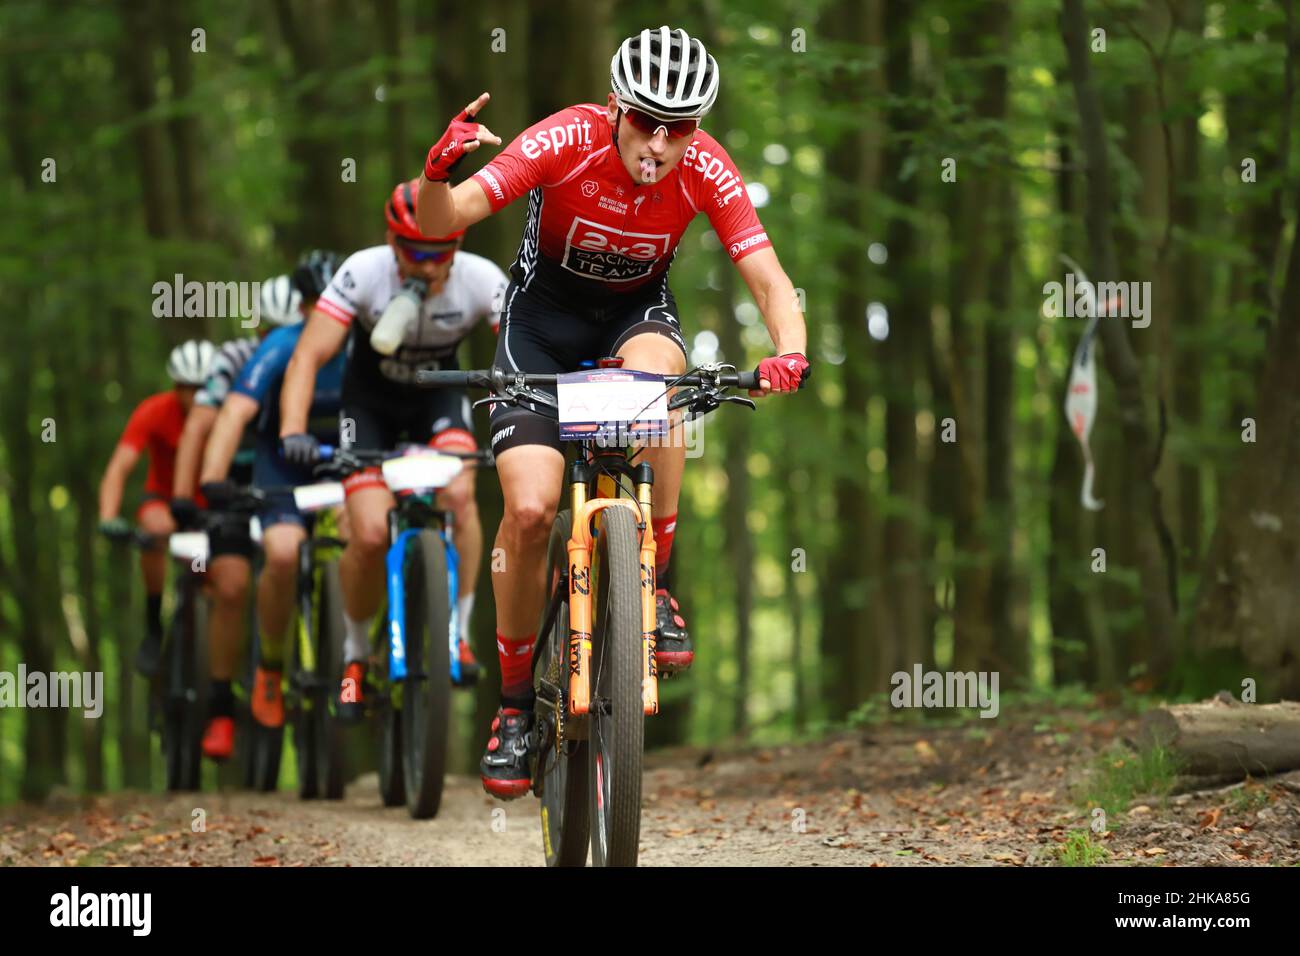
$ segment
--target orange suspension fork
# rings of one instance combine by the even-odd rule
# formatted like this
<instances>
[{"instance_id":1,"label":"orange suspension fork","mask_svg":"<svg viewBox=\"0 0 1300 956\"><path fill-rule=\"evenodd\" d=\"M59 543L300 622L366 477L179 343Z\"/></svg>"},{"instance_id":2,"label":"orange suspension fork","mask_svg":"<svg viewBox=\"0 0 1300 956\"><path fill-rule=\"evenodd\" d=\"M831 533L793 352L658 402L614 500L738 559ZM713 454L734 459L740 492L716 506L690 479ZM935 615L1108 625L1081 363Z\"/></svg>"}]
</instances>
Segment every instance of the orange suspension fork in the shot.
<instances>
[{"instance_id":1,"label":"orange suspension fork","mask_svg":"<svg viewBox=\"0 0 1300 956\"><path fill-rule=\"evenodd\" d=\"M652 482L644 481L636 484L638 502L644 525L640 551L640 575L642 606L642 619L643 667L642 688L643 710L645 715L655 715L659 710L655 651L656 647L655 571L656 563L656 545L653 532L652 517Z\"/></svg>"},{"instance_id":2,"label":"orange suspension fork","mask_svg":"<svg viewBox=\"0 0 1300 956\"><path fill-rule=\"evenodd\" d=\"M590 529L602 510L611 507L626 507L639 519L642 505L627 498L601 497L587 500L585 488L575 483L572 499L574 510L573 533L568 545L570 583L569 589L570 635L569 639L570 689L569 710L574 715L586 714L590 711L591 689L591 636L593 612L592 590L594 586L591 563L595 543ZM649 594L651 599L650 612L653 616L653 577L651 577ZM643 573L643 623L645 619L645 591ZM650 567L653 573L653 550L650 551ZM654 704L657 712L657 683ZM653 549L653 535L649 546ZM643 703L645 691L643 682Z\"/></svg>"}]
</instances>

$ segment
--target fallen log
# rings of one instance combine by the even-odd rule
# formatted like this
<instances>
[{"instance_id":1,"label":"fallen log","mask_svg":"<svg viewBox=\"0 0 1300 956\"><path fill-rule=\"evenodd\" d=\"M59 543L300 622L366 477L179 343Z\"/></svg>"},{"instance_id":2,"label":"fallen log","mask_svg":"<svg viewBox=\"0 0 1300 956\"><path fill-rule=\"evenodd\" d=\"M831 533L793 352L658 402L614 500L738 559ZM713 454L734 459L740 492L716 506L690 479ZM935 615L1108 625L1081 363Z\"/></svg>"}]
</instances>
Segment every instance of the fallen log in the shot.
<instances>
[{"instance_id":1,"label":"fallen log","mask_svg":"<svg viewBox=\"0 0 1300 956\"><path fill-rule=\"evenodd\" d=\"M1300 702L1284 702L1273 704L1245 704L1222 693L1212 700L1200 703L1174 705L1149 711L1141 718L1137 743L1145 751L1160 745L1173 752L1180 765L1180 773L1191 776L1209 776L1238 779L1247 775L1263 776L1300 768Z\"/></svg>"}]
</instances>

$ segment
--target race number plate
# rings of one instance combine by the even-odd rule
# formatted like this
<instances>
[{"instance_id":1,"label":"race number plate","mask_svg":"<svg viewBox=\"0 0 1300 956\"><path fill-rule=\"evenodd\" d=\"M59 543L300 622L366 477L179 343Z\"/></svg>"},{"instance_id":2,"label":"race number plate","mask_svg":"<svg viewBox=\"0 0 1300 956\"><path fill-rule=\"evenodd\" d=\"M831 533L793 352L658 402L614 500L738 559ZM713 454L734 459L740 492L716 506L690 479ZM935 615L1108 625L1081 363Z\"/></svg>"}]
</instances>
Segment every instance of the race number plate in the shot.
<instances>
[{"instance_id":1,"label":"race number plate","mask_svg":"<svg viewBox=\"0 0 1300 956\"><path fill-rule=\"evenodd\" d=\"M599 369L559 375L557 379L558 418L561 441L593 439L599 442L624 444L642 438L664 435L667 431L667 399L663 375L619 369Z\"/></svg>"},{"instance_id":2,"label":"race number plate","mask_svg":"<svg viewBox=\"0 0 1300 956\"><path fill-rule=\"evenodd\" d=\"M382 469L386 484L394 492L438 489L444 487L463 470L463 463L460 458L431 451L421 452L387 460L383 464Z\"/></svg>"},{"instance_id":3,"label":"race number plate","mask_svg":"<svg viewBox=\"0 0 1300 956\"><path fill-rule=\"evenodd\" d=\"M294 492L295 503L299 511L306 513L315 512L343 504L344 500L344 491L341 482L324 482L310 485L295 487Z\"/></svg>"},{"instance_id":4,"label":"race number plate","mask_svg":"<svg viewBox=\"0 0 1300 956\"><path fill-rule=\"evenodd\" d=\"M168 542L170 555L177 559L190 562L207 560L209 549L208 535L204 531L196 532L180 532L171 534Z\"/></svg>"}]
</instances>

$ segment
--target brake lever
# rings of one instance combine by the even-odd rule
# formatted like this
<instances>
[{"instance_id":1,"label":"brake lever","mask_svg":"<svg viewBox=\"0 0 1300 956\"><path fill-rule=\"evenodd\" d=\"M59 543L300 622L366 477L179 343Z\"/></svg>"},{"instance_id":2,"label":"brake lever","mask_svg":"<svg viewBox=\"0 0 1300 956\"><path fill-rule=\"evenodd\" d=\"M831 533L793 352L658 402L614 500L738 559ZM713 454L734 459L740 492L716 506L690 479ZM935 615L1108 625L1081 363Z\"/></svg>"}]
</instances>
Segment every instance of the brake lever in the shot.
<instances>
[{"instance_id":1,"label":"brake lever","mask_svg":"<svg viewBox=\"0 0 1300 956\"><path fill-rule=\"evenodd\" d=\"M509 396L491 395L478 399L473 402L473 408L500 403L513 403L513 399Z\"/></svg>"},{"instance_id":2,"label":"brake lever","mask_svg":"<svg viewBox=\"0 0 1300 956\"><path fill-rule=\"evenodd\" d=\"M751 410L756 410L756 405L754 401L745 397L728 395L718 398L717 401L724 402L736 403L749 408Z\"/></svg>"}]
</instances>

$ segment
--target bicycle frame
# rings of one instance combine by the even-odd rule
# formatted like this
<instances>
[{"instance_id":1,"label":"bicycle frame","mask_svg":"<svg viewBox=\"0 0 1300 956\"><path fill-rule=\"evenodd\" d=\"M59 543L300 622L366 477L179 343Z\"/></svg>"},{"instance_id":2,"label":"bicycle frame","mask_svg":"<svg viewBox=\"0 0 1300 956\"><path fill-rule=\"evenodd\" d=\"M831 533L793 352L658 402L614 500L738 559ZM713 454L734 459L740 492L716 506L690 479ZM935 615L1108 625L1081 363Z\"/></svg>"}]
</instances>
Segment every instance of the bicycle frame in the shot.
<instances>
[{"instance_id":1,"label":"bicycle frame","mask_svg":"<svg viewBox=\"0 0 1300 956\"><path fill-rule=\"evenodd\" d=\"M649 465L632 466L623 452L595 451L584 441L582 457L572 463L569 475L573 529L567 548L569 559L568 587L569 625L569 712L577 717L591 712L591 639L595 608L593 593L593 559L603 510L622 506L632 511L641 529L640 564L641 575L643 668L642 677L643 714L658 714L658 678L655 660L656 626L655 593L655 544L651 519L653 475ZM614 471L634 478L636 499L618 496ZM587 497L593 476L596 480L596 497Z\"/></svg>"},{"instance_id":2,"label":"bicycle frame","mask_svg":"<svg viewBox=\"0 0 1300 956\"><path fill-rule=\"evenodd\" d=\"M386 554L386 565L388 608L387 632L388 636L388 676L390 681L397 681L408 677L406 665L406 612L404 570L408 545L426 526L419 523L397 530L401 510L400 505L390 513L390 535L393 541ZM453 682L459 681L461 676L457 639L459 631L458 608L458 554L452 541L450 517L443 512L439 529L447 559L450 617L448 638L450 651L450 675Z\"/></svg>"}]
</instances>

